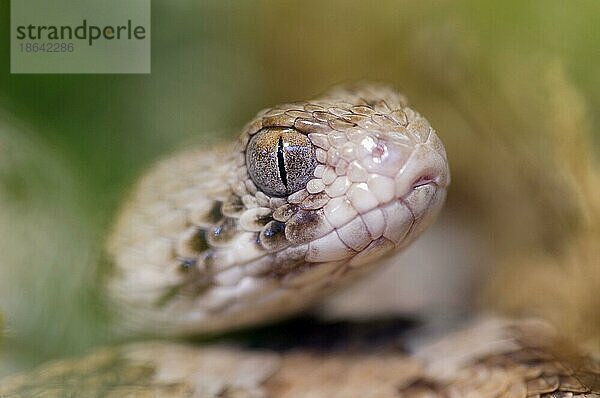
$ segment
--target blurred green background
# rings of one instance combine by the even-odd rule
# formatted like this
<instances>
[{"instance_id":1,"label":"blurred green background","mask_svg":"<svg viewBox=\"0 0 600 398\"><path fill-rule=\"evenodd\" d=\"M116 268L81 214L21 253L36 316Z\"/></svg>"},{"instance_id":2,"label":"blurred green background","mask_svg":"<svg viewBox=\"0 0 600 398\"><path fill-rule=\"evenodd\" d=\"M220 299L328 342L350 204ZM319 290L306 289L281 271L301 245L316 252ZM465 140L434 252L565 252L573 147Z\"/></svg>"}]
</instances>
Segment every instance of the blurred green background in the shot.
<instances>
[{"instance_id":1,"label":"blurred green background","mask_svg":"<svg viewBox=\"0 0 600 398\"><path fill-rule=\"evenodd\" d=\"M471 182L459 177L469 166L469 152L462 152L470 137L464 131L519 135L536 130L537 119L521 120L539 105L521 101L535 97L535 85L528 86L529 77L544 74L546 66L557 62L587 104L589 122L594 132L600 120L600 1L563 1L556 0L483 2L478 0L442 1L230 1L152 0L152 73L148 75L10 75L9 70L9 1L0 4L0 108L0 218L0 310L6 314L5 361L3 372L56 356L77 353L91 345L112 339L96 320L103 311L94 294L94 268L99 259L102 240L127 187L154 159L191 144L206 145L235 136L239 128L261 108L280 102L308 98L339 82L361 79L387 81L402 89L417 109L426 115L447 143L453 166L456 195L450 197L450 205L457 204ZM513 83L509 91L505 86L506 78Z\"/></svg>"}]
</instances>

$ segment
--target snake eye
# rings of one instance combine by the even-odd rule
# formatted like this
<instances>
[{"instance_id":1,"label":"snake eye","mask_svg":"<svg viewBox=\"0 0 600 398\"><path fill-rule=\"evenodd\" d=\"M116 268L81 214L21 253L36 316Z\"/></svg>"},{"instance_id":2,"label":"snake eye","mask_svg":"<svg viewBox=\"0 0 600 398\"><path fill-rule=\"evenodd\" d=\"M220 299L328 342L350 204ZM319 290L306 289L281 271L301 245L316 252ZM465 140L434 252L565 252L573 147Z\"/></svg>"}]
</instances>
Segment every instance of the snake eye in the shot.
<instances>
[{"instance_id":1,"label":"snake eye","mask_svg":"<svg viewBox=\"0 0 600 398\"><path fill-rule=\"evenodd\" d=\"M251 138L246 151L246 163L249 174L256 186L267 195L281 197L291 194L304 188L313 175L314 170L317 164L314 148L306 135L302 134L291 128L274 127L261 130Z\"/></svg>"}]
</instances>

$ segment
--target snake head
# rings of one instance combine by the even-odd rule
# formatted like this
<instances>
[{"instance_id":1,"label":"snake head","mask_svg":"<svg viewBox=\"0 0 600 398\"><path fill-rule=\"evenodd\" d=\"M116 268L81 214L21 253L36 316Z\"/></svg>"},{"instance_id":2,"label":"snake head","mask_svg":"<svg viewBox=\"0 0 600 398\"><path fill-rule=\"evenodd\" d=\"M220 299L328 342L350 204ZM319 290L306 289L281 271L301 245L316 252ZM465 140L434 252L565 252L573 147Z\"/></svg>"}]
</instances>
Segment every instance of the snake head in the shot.
<instances>
[{"instance_id":1,"label":"snake head","mask_svg":"<svg viewBox=\"0 0 600 398\"><path fill-rule=\"evenodd\" d=\"M380 263L377 259L400 249L416 238L434 219L443 204L449 180L447 160L443 146L428 122L408 106L405 99L392 89L378 85L341 86L316 99L277 106L260 112L243 130L232 156L231 147L188 151L161 162L141 179L118 219L107 248L115 266L106 290L117 305L123 330L170 334L214 332L257 323L302 310L332 288L356 277Z\"/></svg>"},{"instance_id":2,"label":"snake head","mask_svg":"<svg viewBox=\"0 0 600 398\"><path fill-rule=\"evenodd\" d=\"M241 143L245 151L237 173L253 183L244 185L241 195L252 195L262 203L260 211L249 209L241 224L251 230L256 217L273 220L260 229L259 241L265 250L277 253L281 260L274 262L274 268L285 274L292 268L302 269L320 263L332 263L332 269L354 267L366 264L411 242L431 223L442 207L450 178L446 154L442 143L426 119L408 107L405 98L388 87L372 85L338 87L321 97L307 102L282 105L263 112L244 130Z\"/></svg>"}]
</instances>

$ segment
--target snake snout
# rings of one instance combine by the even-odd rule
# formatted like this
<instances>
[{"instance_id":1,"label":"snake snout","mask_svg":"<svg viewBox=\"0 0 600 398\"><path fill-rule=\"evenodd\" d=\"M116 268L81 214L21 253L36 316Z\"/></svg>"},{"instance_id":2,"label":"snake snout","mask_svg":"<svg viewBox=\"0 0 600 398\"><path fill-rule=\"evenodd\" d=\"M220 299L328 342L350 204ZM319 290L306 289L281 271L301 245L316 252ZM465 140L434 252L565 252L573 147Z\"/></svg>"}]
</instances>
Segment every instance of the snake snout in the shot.
<instances>
[{"instance_id":1,"label":"snake snout","mask_svg":"<svg viewBox=\"0 0 600 398\"><path fill-rule=\"evenodd\" d=\"M395 178L396 198L402 198L414 191L428 185L433 185L441 188L445 188L449 185L450 179L450 174L447 161L444 153L440 153L426 143L424 144L417 144L409 157L403 167L398 170Z\"/></svg>"},{"instance_id":2,"label":"snake snout","mask_svg":"<svg viewBox=\"0 0 600 398\"><path fill-rule=\"evenodd\" d=\"M393 199L401 199L417 188L431 184L445 188L449 183L449 172L445 153L433 131L424 142L415 142L407 137L400 134L384 134L370 135L361 140L357 151L358 159L362 167L370 174L378 176L380 180L385 181L387 190L394 187L394 198L388 196L388 200L381 200L382 204ZM374 191L380 190L379 184L371 184Z\"/></svg>"}]
</instances>

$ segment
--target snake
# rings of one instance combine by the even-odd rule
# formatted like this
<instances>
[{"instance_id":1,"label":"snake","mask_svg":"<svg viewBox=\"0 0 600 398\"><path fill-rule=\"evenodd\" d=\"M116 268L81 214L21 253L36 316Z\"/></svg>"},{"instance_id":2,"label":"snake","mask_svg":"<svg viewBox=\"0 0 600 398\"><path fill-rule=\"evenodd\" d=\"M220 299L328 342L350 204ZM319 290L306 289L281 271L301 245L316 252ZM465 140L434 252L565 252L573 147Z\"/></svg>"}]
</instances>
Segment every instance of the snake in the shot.
<instances>
[{"instance_id":1,"label":"snake","mask_svg":"<svg viewBox=\"0 0 600 398\"><path fill-rule=\"evenodd\" d=\"M330 292L365 276L396 256L432 224L444 204L450 180L446 151L434 129L396 90L383 84L363 83L336 87L315 99L280 105L259 112L242 130L237 142L208 148L189 148L164 159L139 179L118 215L106 246L112 267L103 277L107 299L112 301L117 329L124 333L178 336L224 332L288 316L311 306ZM278 352L218 344L200 345L162 340L136 342L99 348L84 357L51 361L30 372L13 375L0 380L0 397L53 396L162 396L177 397L354 396L527 398L600 397L600 364L580 352L547 323L540 320L509 320L493 317L480 319L463 330L417 346L410 355L395 348L388 352Z\"/></svg>"},{"instance_id":2,"label":"snake","mask_svg":"<svg viewBox=\"0 0 600 398\"><path fill-rule=\"evenodd\" d=\"M261 111L244 126L236 142L205 148L188 148L160 161L139 179L118 215L107 243L107 251L112 267L105 281L108 298L114 305L118 329L126 333L148 333L166 335L216 333L254 325L288 316L303 310L329 293L377 269L383 257L395 255L408 246L433 222L443 206L450 179L447 154L436 132L422 115L410 107L405 96L390 86L377 83L357 83L337 86L313 99L282 104Z\"/></svg>"}]
</instances>

